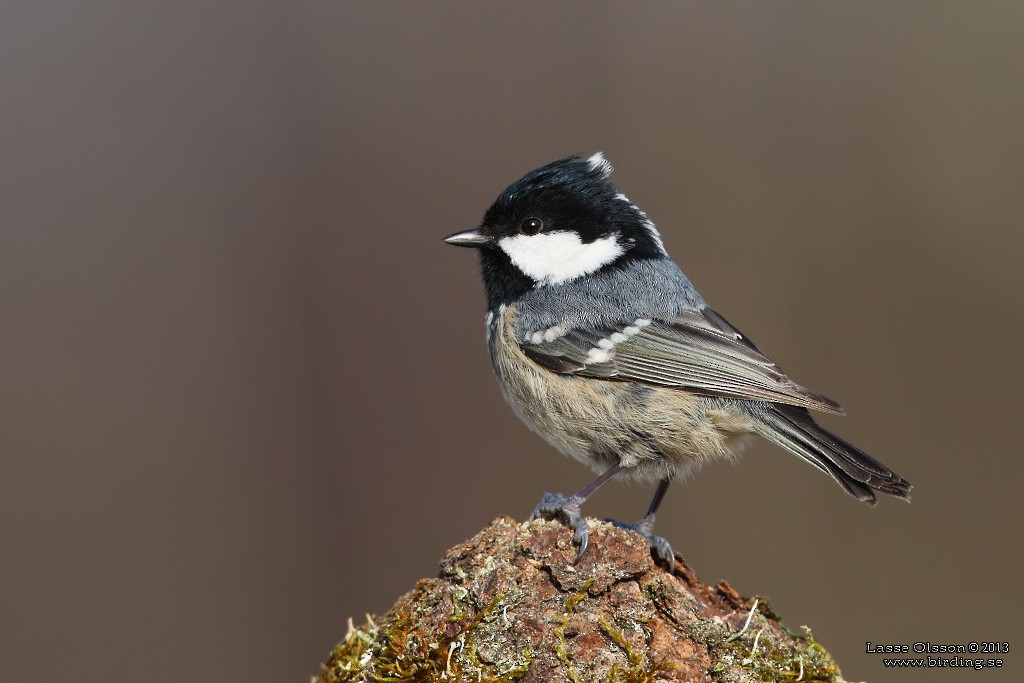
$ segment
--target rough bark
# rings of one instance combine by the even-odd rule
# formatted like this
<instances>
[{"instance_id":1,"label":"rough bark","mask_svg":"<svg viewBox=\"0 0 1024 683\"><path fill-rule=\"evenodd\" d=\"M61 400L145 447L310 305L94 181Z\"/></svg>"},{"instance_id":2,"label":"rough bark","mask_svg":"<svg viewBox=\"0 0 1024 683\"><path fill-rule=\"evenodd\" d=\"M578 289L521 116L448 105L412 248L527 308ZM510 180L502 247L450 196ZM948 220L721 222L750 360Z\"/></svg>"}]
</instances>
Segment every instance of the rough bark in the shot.
<instances>
[{"instance_id":1,"label":"rough bark","mask_svg":"<svg viewBox=\"0 0 1024 683\"><path fill-rule=\"evenodd\" d=\"M356 629L349 620L349 631L322 667L322 683L357 681L629 681L842 681L837 665L806 629L798 635L783 626L764 599L743 598L725 581L713 587L702 583L678 555L672 572L655 562L644 540L635 534L592 519L590 548L577 565L569 529L557 522L538 520L523 525L501 517L470 540L451 549L444 557L438 577L423 579L386 614Z\"/></svg>"}]
</instances>

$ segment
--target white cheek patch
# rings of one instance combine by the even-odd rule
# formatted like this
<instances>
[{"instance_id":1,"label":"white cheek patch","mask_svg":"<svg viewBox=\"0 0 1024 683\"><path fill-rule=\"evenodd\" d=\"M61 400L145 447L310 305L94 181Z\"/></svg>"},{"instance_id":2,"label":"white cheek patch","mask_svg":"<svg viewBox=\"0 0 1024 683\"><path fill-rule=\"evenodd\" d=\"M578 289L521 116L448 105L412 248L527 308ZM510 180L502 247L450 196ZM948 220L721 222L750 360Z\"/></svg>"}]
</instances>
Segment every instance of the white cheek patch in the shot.
<instances>
[{"instance_id":1,"label":"white cheek patch","mask_svg":"<svg viewBox=\"0 0 1024 683\"><path fill-rule=\"evenodd\" d=\"M499 246L522 272L541 284L558 284L594 272L618 258L624 252L613 234L584 244L577 233L565 231L508 237L498 240Z\"/></svg>"}]
</instances>

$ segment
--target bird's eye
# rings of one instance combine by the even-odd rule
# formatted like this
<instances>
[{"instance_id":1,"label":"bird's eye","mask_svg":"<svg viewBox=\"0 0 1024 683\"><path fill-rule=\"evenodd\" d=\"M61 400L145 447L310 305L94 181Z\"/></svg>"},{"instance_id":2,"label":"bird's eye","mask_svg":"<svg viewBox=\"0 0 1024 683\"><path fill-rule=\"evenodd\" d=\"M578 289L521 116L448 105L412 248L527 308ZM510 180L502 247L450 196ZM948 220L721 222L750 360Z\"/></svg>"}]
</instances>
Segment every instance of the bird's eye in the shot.
<instances>
[{"instance_id":1,"label":"bird's eye","mask_svg":"<svg viewBox=\"0 0 1024 683\"><path fill-rule=\"evenodd\" d=\"M534 217L530 217L523 220L520 225L520 231L526 235L537 235L543 228L543 222L541 219Z\"/></svg>"}]
</instances>

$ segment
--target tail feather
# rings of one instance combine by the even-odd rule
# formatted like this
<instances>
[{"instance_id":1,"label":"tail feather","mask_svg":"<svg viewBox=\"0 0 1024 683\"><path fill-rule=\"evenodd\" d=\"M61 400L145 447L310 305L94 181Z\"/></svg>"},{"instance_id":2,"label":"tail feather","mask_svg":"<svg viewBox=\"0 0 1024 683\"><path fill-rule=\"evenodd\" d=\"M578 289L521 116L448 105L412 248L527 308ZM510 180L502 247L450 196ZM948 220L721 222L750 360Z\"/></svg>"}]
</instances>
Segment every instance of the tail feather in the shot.
<instances>
[{"instance_id":1,"label":"tail feather","mask_svg":"<svg viewBox=\"0 0 1024 683\"><path fill-rule=\"evenodd\" d=\"M798 456L833 477L849 494L871 505L876 504L875 491L908 500L912 485L881 463L848 442L819 426L806 409L787 405L771 404L758 423L758 431L764 437Z\"/></svg>"}]
</instances>

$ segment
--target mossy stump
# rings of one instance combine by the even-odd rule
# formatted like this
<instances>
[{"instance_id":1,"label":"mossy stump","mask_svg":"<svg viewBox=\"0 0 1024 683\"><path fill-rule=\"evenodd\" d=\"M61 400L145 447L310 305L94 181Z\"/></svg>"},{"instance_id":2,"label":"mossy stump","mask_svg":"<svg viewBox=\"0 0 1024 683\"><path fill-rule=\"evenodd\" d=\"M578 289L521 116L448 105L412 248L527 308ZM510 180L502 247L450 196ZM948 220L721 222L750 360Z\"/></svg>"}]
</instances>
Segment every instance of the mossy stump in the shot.
<instances>
[{"instance_id":1,"label":"mossy stump","mask_svg":"<svg viewBox=\"0 0 1024 683\"><path fill-rule=\"evenodd\" d=\"M743 598L725 581L713 587L703 584L678 555L672 572L655 562L642 537L591 518L590 548L577 565L571 532L559 522L537 520L523 525L503 516L468 541L453 548L444 557L438 577L423 579L385 615L355 629L350 620L348 633L322 667L321 682L388 681L653 682L842 681L838 666L806 629L800 635L785 628L763 599Z\"/></svg>"}]
</instances>

